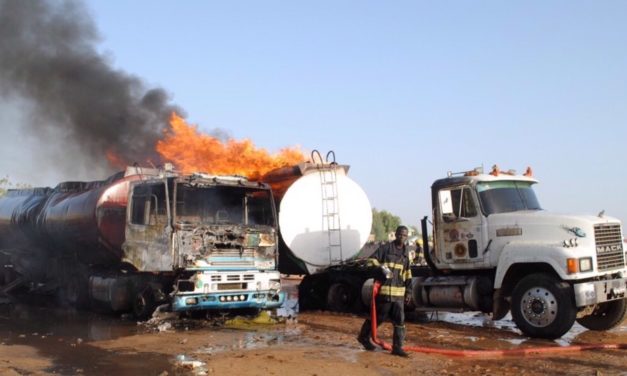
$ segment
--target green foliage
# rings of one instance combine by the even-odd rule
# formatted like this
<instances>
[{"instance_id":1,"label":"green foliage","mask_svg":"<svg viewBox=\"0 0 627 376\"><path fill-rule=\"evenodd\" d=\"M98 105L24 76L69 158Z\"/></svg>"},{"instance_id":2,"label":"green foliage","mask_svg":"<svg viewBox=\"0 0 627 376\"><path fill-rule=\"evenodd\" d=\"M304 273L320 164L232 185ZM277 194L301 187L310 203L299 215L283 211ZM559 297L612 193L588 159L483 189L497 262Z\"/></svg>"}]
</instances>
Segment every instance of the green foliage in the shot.
<instances>
[{"instance_id":1,"label":"green foliage","mask_svg":"<svg viewBox=\"0 0 627 376\"><path fill-rule=\"evenodd\" d=\"M30 188L30 185L26 184L20 183L15 184L11 182L8 177L6 177L0 178L0 197L4 196L6 194L9 189L18 188L18 189L25 188Z\"/></svg>"},{"instance_id":2,"label":"green foliage","mask_svg":"<svg viewBox=\"0 0 627 376\"><path fill-rule=\"evenodd\" d=\"M371 233L375 234L375 241L382 241L388 240L388 233L394 232L401 223L400 217L394 215L384 210L380 211L373 208L372 212L373 218Z\"/></svg>"},{"instance_id":3,"label":"green foliage","mask_svg":"<svg viewBox=\"0 0 627 376\"><path fill-rule=\"evenodd\" d=\"M0 197L4 196L5 195L7 190L11 185L7 177L3 177L5 178L0 178Z\"/></svg>"},{"instance_id":4,"label":"green foliage","mask_svg":"<svg viewBox=\"0 0 627 376\"><path fill-rule=\"evenodd\" d=\"M381 217L376 209L373 209L372 212L373 217L371 233L372 235L373 233L376 241L387 239L386 235L386 231Z\"/></svg>"}]
</instances>

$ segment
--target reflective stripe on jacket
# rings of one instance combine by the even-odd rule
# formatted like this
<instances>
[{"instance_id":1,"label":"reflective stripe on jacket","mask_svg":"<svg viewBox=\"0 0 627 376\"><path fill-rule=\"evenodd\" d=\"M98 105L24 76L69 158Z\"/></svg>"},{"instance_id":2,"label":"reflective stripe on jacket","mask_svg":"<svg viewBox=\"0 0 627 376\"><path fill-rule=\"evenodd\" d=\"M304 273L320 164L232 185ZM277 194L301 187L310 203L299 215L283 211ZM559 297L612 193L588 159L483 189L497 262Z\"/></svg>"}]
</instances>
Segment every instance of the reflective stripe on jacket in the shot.
<instances>
[{"instance_id":1,"label":"reflective stripe on jacket","mask_svg":"<svg viewBox=\"0 0 627 376\"><path fill-rule=\"evenodd\" d=\"M407 250L405 244L399 250L393 242L389 242L380 246L368 260L368 264L372 266L387 266L392 273L392 277L384 281L379 292L379 297L384 300L395 300L404 298L407 286L411 280L411 272L409 264L409 259L407 255Z\"/></svg>"}]
</instances>

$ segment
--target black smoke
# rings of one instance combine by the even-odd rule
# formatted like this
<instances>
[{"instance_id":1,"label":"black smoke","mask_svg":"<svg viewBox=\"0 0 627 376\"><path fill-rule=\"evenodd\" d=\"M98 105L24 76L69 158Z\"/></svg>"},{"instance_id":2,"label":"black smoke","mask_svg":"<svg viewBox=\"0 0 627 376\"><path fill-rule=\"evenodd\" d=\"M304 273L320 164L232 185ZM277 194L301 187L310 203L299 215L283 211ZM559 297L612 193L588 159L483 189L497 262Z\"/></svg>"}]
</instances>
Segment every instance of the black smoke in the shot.
<instances>
[{"instance_id":1,"label":"black smoke","mask_svg":"<svg viewBox=\"0 0 627 376\"><path fill-rule=\"evenodd\" d=\"M28 121L22 125L30 134L59 135L55 142L60 142L58 148L63 148L63 143L70 143L81 154L78 160L74 154L61 163L67 165L79 161L89 168L112 171L105 157L107 151L114 153L129 163L137 162L144 164L148 161L159 164L159 158L154 149L155 144L168 124L168 119L173 110L181 115L181 110L172 104L168 94L161 88L149 88L137 77L114 68L106 56L96 50L100 36L87 10L82 3L76 1L0 0L0 98L27 101Z\"/></svg>"}]
</instances>

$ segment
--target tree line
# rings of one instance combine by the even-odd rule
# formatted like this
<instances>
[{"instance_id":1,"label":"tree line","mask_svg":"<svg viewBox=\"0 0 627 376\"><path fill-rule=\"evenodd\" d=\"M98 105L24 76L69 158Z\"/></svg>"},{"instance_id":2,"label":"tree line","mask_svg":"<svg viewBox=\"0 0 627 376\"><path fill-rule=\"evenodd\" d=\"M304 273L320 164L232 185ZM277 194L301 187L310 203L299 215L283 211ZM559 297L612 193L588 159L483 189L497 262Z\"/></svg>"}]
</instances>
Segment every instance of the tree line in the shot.
<instances>
[{"instance_id":1,"label":"tree line","mask_svg":"<svg viewBox=\"0 0 627 376\"><path fill-rule=\"evenodd\" d=\"M0 178L0 197L4 196L7 192L9 189L13 189L30 188L30 185L21 183L12 183L7 175L6 177Z\"/></svg>"},{"instance_id":2,"label":"tree line","mask_svg":"<svg viewBox=\"0 0 627 376\"><path fill-rule=\"evenodd\" d=\"M374 234L375 241L388 241L388 234L394 232L398 226L402 224L400 217L397 216L385 210L380 211L373 207L372 212L373 219L372 224L371 234ZM413 226L407 226L414 234L418 234L417 228Z\"/></svg>"}]
</instances>

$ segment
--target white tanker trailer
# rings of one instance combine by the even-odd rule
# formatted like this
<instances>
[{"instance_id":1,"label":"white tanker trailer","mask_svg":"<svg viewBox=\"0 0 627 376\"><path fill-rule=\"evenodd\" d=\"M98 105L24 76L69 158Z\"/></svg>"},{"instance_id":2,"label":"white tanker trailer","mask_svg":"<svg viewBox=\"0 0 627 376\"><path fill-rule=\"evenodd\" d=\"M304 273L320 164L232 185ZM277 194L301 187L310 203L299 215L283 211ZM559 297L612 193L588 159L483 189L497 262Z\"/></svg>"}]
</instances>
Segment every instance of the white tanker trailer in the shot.
<instances>
[{"instance_id":1,"label":"white tanker trailer","mask_svg":"<svg viewBox=\"0 0 627 376\"><path fill-rule=\"evenodd\" d=\"M357 257L367 241L371 231L372 221L372 210L367 196L361 187L346 175L350 167L327 160L335 156L330 151L325 162L313 163L309 162L275 170L264 176L262 180L272 186L278 210L280 239L279 252L279 269L281 273L305 275L299 287L299 301L301 309L327 309L339 311L359 311L365 308L360 297L361 288L367 278L363 264ZM311 160L321 160L320 156L315 150Z\"/></svg>"},{"instance_id":2,"label":"white tanker trailer","mask_svg":"<svg viewBox=\"0 0 627 376\"><path fill-rule=\"evenodd\" d=\"M575 321L592 330L608 330L620 324L627 315L627 267L622 225L615 217L554 214L541 209L532 187L536 182L529 168L524 175L500 171L496 166L488 173L477 170L453 174L434 182L432 189L434 247L425 249L426 266L412 265L412 303L409 308L421 311L479 311L490 314L497 321L511 311L514 322L523 333L532 337L557 338L569 331ZM370 233L372 218L370 204L363 190L346 175L348 167L333 163L308 163L271 172L263 180L272 186L279 207L280 241L279 271L289 274L306 274L299 288L300 308L360 312L370 301L372 271L358 255L367 257L369 252L360 252ZM426 216L422 222L423 244L428 245Z\"/></svg>"}]
</instances>

